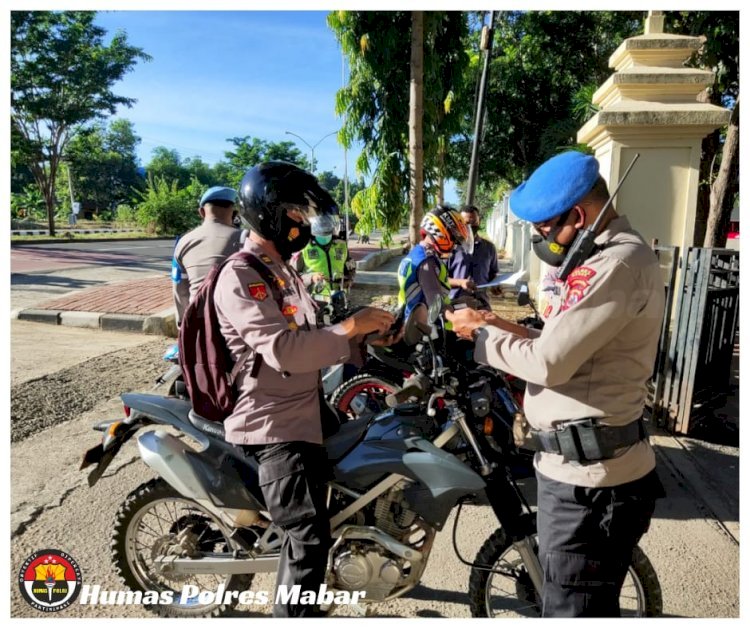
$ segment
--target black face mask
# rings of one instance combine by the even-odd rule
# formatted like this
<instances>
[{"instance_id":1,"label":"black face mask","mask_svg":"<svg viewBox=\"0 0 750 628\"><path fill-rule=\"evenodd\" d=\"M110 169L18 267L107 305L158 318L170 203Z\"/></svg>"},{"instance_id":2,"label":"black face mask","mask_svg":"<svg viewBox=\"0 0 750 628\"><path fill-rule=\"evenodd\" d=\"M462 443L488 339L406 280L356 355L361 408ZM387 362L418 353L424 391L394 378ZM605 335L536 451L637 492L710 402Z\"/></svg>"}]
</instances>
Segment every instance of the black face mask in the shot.
<instances>
[{"instance_id":1,"label":"black face mask","mask_svg":"<svg viewBox=\"0 0 750 628\"><path fill-rule=\"evenodd\" d=\"M551 229L546 238L540 234L533 235L531 239L533 251L542 261L551 266L558 267L562 265L569 249L569 245L562 245L556 242L555 240L569 216L572 209L561 215L554 227Z\"/></svg>"},{"instance_id":2,"label":"black face mask","mask_svg":"<svg viewBox=\"0 0 750 628\"><path fill-rule=\"evenodd\" d=\"M292 254L303 249L309 243L311 236L311 227L302 223L297 222L286 215L282 215L280 234L275 243L276 247L283 260L287 260L291 258Z\"/></svg>"},{"instance_id":3,"label":"black face mask","mask_svg":"<svg viewBox=\"0 0 750 628\"><path fill-rule=\"evenodd\" d=\"M471 224L470 226L476 241L476 236L478 235L480 227L479 225L475 225Z\"/></svg>"}]
</instances>

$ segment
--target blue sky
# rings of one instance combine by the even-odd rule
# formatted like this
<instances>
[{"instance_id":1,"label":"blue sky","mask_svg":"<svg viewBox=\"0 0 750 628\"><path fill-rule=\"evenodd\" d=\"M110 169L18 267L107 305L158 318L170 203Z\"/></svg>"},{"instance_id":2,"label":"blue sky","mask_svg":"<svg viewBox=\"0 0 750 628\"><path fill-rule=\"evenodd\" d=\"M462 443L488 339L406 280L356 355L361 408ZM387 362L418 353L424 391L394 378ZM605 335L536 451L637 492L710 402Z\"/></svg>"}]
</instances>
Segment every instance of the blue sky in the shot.
<instances>
[{"instance_id":1,"label":"blue sky","mask_svg":"<svg viewBox=\"0 0 750 628\"><path fill-rule=\"evenodd\" d=\"M111 34L120 29L126 31L130 43L144 49L153 59L149 62L141 62L115 86L115 93L138 99L131 109L123 108L117 114L132 121L141 140L139 156L145 166L155 146L163 146L177 150L182 158L199 156L211 164L222 159L231 146L227 138L249 135L270 141L293 141L309 158L309 148L285 131L300 135L311 146L342 125L334 110L336 92L342 85L342 56L333 32L326 26L326 11L101 11L96 21ZM334 135L322 140L315 150L317 170L330 170L343 179L345 154ZM348 170L350 179L353 175L357 149L348 152ZM456 202L449 192L447 200Z\"/></svg>"}]
</instances>

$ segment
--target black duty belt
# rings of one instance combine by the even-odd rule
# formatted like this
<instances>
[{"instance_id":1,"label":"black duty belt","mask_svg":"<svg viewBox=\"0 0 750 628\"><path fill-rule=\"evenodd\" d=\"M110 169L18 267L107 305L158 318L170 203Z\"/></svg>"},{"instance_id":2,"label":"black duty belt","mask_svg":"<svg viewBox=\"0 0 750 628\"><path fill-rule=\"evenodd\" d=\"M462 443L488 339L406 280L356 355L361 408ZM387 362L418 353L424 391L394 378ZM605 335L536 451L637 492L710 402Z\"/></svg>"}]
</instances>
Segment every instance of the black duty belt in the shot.
<instances>
[{"instance_id":1,"label":"black duty belt","mask_svg":"<svg viewBox=\"0 0 750 628\"><path fill-rule=\"evenodd\" d=\"M562 428L552 431L544 431L530 430L525 446L533 450L559 454L569 461L596 461L614 457L616 449L627 447L647 438L643 417L623 426L613 426L597 425L597 419L588 418L565 423Z\"/></svg>"}]
</instances>

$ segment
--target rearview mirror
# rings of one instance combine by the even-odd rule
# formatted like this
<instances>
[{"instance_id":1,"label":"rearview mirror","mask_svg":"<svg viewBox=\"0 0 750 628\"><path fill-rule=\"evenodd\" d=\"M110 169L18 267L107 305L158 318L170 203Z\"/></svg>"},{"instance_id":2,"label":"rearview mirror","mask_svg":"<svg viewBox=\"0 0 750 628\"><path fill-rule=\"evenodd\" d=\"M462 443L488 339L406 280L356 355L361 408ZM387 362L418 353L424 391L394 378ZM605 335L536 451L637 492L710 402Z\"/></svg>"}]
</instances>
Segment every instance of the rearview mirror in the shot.
<instances>
[{"instance_id":1,"label":"rearview mirror","mask_svg":"<svg viewBox=\"0 0 750 628\"><path fill-rule=\"evenodd\" d=\"M429 314L427 306L421 303L413 307L406 320L404 326L404 334L403 341L406 345L411 346L415 345L421 341L426 327L430 327L428 319Z\"/></svg>"},{"instance_id":2,"label":"rearview mirror","mask_svg":"<svg viewBox=\"0 0 750 628\"><path fill-rule=\"evenodd\" d=\"M427 314L429 324L434 324L438 319L442 312L443 306L443 301L441 295L435 295L430 303L428 307L428 312Z\"/></svg>"}]
</instances>

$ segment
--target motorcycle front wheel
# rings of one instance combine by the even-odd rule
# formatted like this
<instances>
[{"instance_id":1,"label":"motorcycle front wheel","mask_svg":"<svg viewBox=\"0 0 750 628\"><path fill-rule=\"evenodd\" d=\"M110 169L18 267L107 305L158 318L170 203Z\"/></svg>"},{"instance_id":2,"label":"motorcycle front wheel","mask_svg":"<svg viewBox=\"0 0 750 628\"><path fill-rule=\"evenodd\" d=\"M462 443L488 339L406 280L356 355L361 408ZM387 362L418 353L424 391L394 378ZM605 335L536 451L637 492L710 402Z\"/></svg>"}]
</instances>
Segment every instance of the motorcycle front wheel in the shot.
<instances>
[{"instance_id":1,"label":"motorcycle front wheel","mask_svg":"<svg viewBox=\"0 0 750 628\"><path fill-rule=\"evenodd\" d=\"M493 571L474 567L470 573L469 592L472 617L496 617L500 616L541 617L541 602L520 556L502 529L498 529L485 541L473 563L490 567ZM662 595L660 585L654 569L644 552L636 545L620 595L620 609L622 617L658 617L662 611Z\"/></svg>"},{"instance_id":2,"label":"motorcycle front wheel","mask_svg":"<svg viewBox=\"0 0 750 628\"><path fill-rule=\"evenodd\" d=\"M376 414L388 409L384 398L400 389L399 385L383 377L367 373L362 373L346 381L337 388L330 397L330 404L341 414L347 416L351 421L370 413Z\"/></svg>"},{"instance_id":3,"label":"motorcycle front wheel","mask_svg":"<svg viewBox=\"0 0 750 628\"><path fill-rule=\"evenodd\" d=\"M135 592L157 592L173 599L172 603L144 604L145 608L163 617L219 617L229 615L239 601L234 597L225 604L223 599L205 604L198 596L182 598L184 587L190 585L204 592L216 592L222 583L224 591L247 591L251 585L253 574L227 575L222 576L210 574L187 575L169 574L160 570L154 562L155 557L167 555L199 555L203 553L230 553L236 549L217 520L195 502L184 497L162 479L155 479L143 484L129 494L116 515L111 546L111 556L115 570L125 585Z\"/></svg>"}]
</instances>

